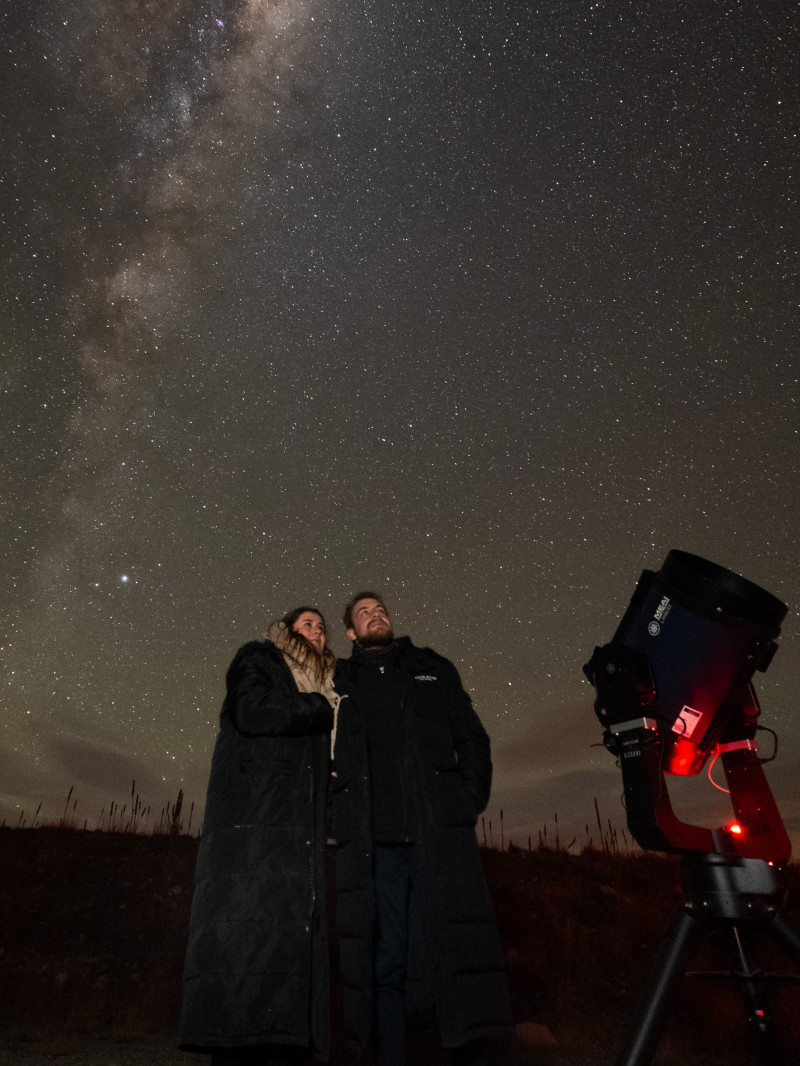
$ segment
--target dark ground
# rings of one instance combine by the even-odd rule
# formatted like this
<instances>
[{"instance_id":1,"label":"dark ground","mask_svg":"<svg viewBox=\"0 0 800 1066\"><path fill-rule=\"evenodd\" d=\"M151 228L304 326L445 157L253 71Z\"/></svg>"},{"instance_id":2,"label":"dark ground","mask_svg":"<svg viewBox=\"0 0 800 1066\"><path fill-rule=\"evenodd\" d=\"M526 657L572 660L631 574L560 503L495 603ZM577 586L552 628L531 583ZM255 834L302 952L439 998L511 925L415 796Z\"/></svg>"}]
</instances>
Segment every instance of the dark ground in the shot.
<instances>
[{"instance_id":1,"label":"dark ground","mask_svg":"<svg viewBox=\"0 0 800 1066\"><path fill-rule=\"evenodd\" d=\"M97 1034L66 1034L48 1039L11 1039L0 1051L0 1066L209 1066L210 1058L177 1051L171 1038L162 1034L128 1038ZM511 1056L500 1050L495 1053L496 1063L513 1063L517 1066L612 1066L612 1059L607 1057L588 1059L582 1054L565 1052L557 1048L520 1049ZM418 1042L412 1050L415 1056L409 1061L416 1064L448 1063L448 1058L430 1044L426 1047Z\"/></svg>"},{"instance_id":2,"label":"dark ground","mask_svg":"<svg viewBox=\"0 0 800 1066\"><path fill-rule=\"evenodd\" d=\"M0 1066L146 1066L207 1066L209 1059L175 1051L174 1036L180 1004L180 982L197 842L194 838L44 829L0 830ZM484 863L504 943L519 1034L509 1047L495 1049L495 1062L516 1066L612 1066L670 917L681 895L679 862L658 854L610 855L592 851L576 857L561 851L483 850ZM661 1066L749 1066L753 1060L740 996L730 980L687 976L675 1001L656 1062ZM757 933L748 950L766 972L793 972L796 980L769 983L780 1048L774 1062L800 1063L800 972L765 934ZM729 970L732 958L721 950L718 931L706 939L691 966L692 970ZM450 1059L426 1033L414 1037L412 1062L421 1066L446 1066ZM337 987L333 989L333 1066L355 1066L342 1034ZM786 911L797 916L800 879L796 866L786 869Z\"/></svg>"},{"instance_id":3,"label":"dark ground","mask_svg":"<svg viewBox=\"0 0 800 1066\"><path fill-rule=\"evenodd\" d=\"M136 1037L111 1036L107 1034L62 1034L56 1038L4 1038L5 1042L0 1051L0 1066L210 1066L210 1057L176 1051L173 1038L162 1034ZM606 1066L614 1066L614 1052L601 1055L567 1050L556 1047L526 1046L515 1041L510 1048L493 1048L492 1066ZM432 1041L416 1042L410 1048L409 1062L415 1066L447 1066L449 1059ZM721 1060L703 1056L687 1060L682 1057L658 1057L659 1066L676 1066L690 1062L694 1066L713 1066Z\"/></svg>"}]
</instances>

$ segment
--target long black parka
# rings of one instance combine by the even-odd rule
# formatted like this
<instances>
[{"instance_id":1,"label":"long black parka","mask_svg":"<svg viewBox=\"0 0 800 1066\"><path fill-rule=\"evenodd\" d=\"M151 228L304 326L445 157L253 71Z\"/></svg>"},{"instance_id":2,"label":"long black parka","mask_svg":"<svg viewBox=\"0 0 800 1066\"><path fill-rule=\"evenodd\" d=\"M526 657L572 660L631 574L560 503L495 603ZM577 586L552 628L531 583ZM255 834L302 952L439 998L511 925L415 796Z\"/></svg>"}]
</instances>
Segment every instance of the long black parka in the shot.
<instances>
[{"instance_id":1,"label":"long black parka","mask_svg":"<svg viewBox=\"0 0 800 1066\"><path fill-rule=\"evenodd\" d=\"M320 1055L327 1055L329 1030L324 858L332 708L323 695L300 693L280 650L268 641L247 643L237 653L227 673L227 687L213 759L197 866L185 970L180 1045L187 1050L278 1044L313 1048Z\"/></svg>"},{"instance_id":2,"label":"long black parka","mask_svg":"<svg viewBox=\"0 0 800 1066\"><path fill-rule=\"evenodd\" d=\"M415 802L415 841L421 862L423 894L420 947L411 961L407 981L408 1013L426 1015L433 1008L444 1047L458 1047L477 1037L508 1031L512 1023L504 960L475 835L476 818L488 802L491 784L490 742L452 663L428 648L416 648L407 637L399 639L397 653L406 760L402 775ZM375 907L372 873L371 792L364 699L359 705L363 666L356 655L337 664L336 689L341 695L335 753L336 776L332 785L332 830L337 842L337 907L346 1020L352 1033L364 1044L369 1037L373 1016L373 946Z\"/></svg>"}]
</instances>

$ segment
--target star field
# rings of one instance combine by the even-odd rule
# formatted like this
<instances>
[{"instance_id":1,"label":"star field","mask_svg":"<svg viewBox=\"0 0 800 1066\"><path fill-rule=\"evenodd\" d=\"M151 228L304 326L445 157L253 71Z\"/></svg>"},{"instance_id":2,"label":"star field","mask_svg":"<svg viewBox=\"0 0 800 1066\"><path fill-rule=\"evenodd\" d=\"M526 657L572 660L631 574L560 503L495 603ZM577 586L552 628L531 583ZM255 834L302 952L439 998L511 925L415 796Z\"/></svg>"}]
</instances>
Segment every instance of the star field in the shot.
<instances>
[{"instance_id":1,"label":"star field","mask_svg":"<svg viewBox=\"0 0 800 1066\"><path fill-rule=\"evenodd\" d=\"M800 833L800 806L793 787L800 734L798 511L798 26L795 5L524 2L403 3L300 0L50 1L2 15L3 201L2 714L0 816L15 823L21 810L58 817L70 785L91 825L104 804L128 796L131 779L156 808L183 790L202 803L226 669L235 649L296 603L316 602L326 614L336 651L348 654L340 609L357 587L384 590L397 629L453 658L493 739L495 786L489 815L504 809L506 834L522 841L558 813L563 835L582 835L596 797L603 813L622 825L620 776L600 741L580 665L612 634L642 568L657 569L671 547L691 551L743 574L790 604L781 651L759 685L766 723L781 734L781 754L768 773L791 831ZM685 783L689 817L705 820L728 808L705 782Z\"/></svg>"}]
</instances>

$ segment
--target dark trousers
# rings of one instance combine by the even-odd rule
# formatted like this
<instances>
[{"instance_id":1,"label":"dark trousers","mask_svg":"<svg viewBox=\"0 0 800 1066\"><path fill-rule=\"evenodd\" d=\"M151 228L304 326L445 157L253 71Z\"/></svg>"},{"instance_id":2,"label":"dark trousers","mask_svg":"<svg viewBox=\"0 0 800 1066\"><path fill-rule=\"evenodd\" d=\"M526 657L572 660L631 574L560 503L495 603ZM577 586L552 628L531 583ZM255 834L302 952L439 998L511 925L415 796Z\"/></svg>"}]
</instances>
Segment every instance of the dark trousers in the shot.
<instances>
[{"instance_id":1,"label":"dark trousers","mask_svg":"<svg viewBox=\"0 0 800 1066\"><path fill-rule=\"evenodd\" d=\"M405 988L409 957L415 950L421 931L418 858L413 844L387 844L375 843L373 873L376 898L376 932L374 956L374 1014L373 1037L376 1066L405 1066L406 1002ZM477 1040L452 1051L453 1066L484 1066L487 1062L485 1041Z\"/></svg>"},{"instance_id":2,"label":"dark trousers","mask_svg":"<svg viewBox=\"0 0 800 1066\"><path fill-rule=\"evenodd\" d=\"M373 1036L376 1066L405 1066L406 1003L405 988L409 948L409 920L412 909L414 849L412 844L376 844L374 848L374 881L376 897L376 920L374 962L374 1001L375 1007Z\"/></svg>"}]
</instances>

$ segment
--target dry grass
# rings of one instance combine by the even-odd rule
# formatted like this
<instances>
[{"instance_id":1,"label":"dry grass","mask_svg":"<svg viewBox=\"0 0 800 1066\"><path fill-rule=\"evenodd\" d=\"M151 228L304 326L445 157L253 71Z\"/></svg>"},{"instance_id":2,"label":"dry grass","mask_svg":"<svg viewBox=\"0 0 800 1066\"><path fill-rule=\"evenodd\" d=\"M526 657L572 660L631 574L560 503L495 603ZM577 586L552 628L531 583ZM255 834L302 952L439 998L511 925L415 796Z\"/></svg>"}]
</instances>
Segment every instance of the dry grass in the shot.
<instances>
[{"instance_id":1,"label":"dry grass","mask_svg":"<svg viewBox=\"0 0 800 1066\"><path fill-rule=\"evenodd\" d=\"M155 1031L172 1025L179 1005L179 977L188 921L196 841L187 837L153 836L45 828L0 831L0 914L1 930L0 1015L6 1024L29 1023L39 1019L83 1031L109 1025L127 1032Z\"/></svg>"},{"instance_id":2,"label":"dry grass","mask_svg":"<svg viewBox=\"0 0 800 1066\"><path fill-rule=\"evenodd\" d=\"M38 805L29 823L25 809L21 810L15 824L17 829L48 827L104 831L111 833L124 833L177 836L183 834L191 834L195 805L191 803L188 818L185 824L183 807L184 799L183 790L179 790L176 800L163 806L157 818L151 805L145 805L138 793L135 778L131 785L130 805L111 801L107 810L104 806L91 826L87 817L82 820L78 814L78 799L73 785L68 791L62 815L59 820L45 819L42 815L42 802ZM3 818L0 828L8 828L7 821Z\"/></svg>"},{"instance_id":3,"label":"dry grass","mask_svg":"<svg viewBox=\"0 0 800 1066\"><path fill-rule=\"evenodd\" d=\"M638 853L638 849L632 844L624 830L613 825L610 819L603 820L596 797L594 803L596 829L586 822L584 838L579 839L576 835L566 844L561 840L558 814L554 812L552 826L545 822L538 830L535 841L535 847L540 850L554 850L576 854L581 851L599 850L605 854L612 855ZM482 816L479 834L483 847L503 851L519 847L510 836L506 837L504 822L504 812L502 807L499 811L499 822L494 825L491 816ZM534 851L534 838L528 834L526 843L528 852Z\"/></svg>"},{"instance_id":4,"label":"dry grass","mask_svg":"<svg viewBox=\"0 0 800 1066\"><path fill-rule=\"evenodd\" d=\"M6 1031L107 1032L137 1036L175 1030L180 1002L180 982L198 840L182 832L182 795L155 820L147 819L134 789L130 807L111 807L94 832L69 827L75 810L72 794L57 826L0 830L0 1027ZM505 838L501 815L495 847L481 850L506 952L516 1020L548 1026L565 1056L585 1056L586 1062L612 1062L681 892L679 861L673 857L631 850L595 812L597 820L580 855L573 840L562 848L557 828L540 833L540 847L519 848ZM740 997L729 983L688 977L664 1039L660 1062L745 1066L748 1042ZM772 998L779 1033L786 1047L800 1049L800 983L776 985ZM790 969L784 956L768 941L754 944L756 960L768 972ZM715 937L709 937L692 969L719 969L726 965ZM794 866L787 869L788 911L797 914L800 875ZM337 1025L334 1060L341 1060L341 1034ZM537 1061L517 1051L509 1062Z\"/></svg>"}]
</instances>

